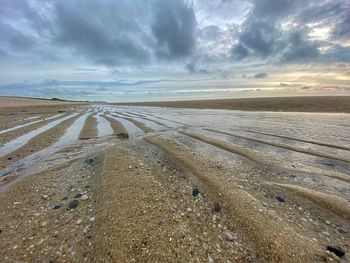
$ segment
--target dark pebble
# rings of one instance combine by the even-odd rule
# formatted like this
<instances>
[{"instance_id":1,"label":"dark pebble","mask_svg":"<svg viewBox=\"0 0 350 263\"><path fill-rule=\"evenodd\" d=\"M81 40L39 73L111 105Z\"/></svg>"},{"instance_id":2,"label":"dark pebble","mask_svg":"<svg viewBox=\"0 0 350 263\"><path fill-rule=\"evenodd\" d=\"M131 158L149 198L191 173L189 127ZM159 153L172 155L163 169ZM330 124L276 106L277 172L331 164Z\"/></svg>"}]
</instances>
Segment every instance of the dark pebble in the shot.
<instances>
[{"instance_id":1,"label":"dark pebble","mask_svg":"<svg viewBox=\"0 0 350 263\"><path fill-rule=\"evenodd\" d=\"M78 205L79 204L78 200L74 200L69 203L69 208L71 209L75 209Z\"/></svg>"},{"instance_id":2,"label":"dark pebble","mask_svg":"<svg viewBox=\"0 0 350 263\"><path fill-rule=\"evenodd\" d=\"M276 196L276 199L280 202L285 202L285 199L281 196Z\"/></svg>"},{"instance_id":3,"label":"dark pebble","mask_svg":"<svg viewBox=\"0 0 350 263\"><path fill-rule=\"evenodd\" d=\"M340 247L336 245L330 244L332 245L328 245L327 248L328 251L332 252L339 257L343 257L345 255L345 251Z\"/></svg>"},{"instance_id":4,"label":"dark pebble","mask_svg":"<svg viewBox=\"0 0 350 263\"><path fill-rule=\"evenodd\" d=\"M194 187L193 189L192 187L192 196L194 197L198 196L198 195L200 192L198 188Z\"/></svg>"},{"instance_id":5,"label":"dark pebble","mask_svg":"<svg viewBox=\"0 0 350 263\"><path fill-rule=\"evenodd\" d=\"M92 164L96 161L94 159L90 158L89 158L85 160L85 163L88 164Z\"/></svg>"},{"instance_id":6,"label":"dark pebble","mask_svg":"<svg viewBox=\"0 0 350 263\"><path fill-rule=\"evenodd\" d=\"M219 203L217 202L215 202L214 205L213 211L216 212L220 212L221 211L221 207Z\"/></svg>"},{"instance_id":7,"label":"dark pebble","mask_svg":"<svg viewBox=\"0 0 350 263\"><path fill-rule=\"evenodd\" d=\"M6 159L11 160L12 160L12 157L9 157Z\"/></svg>"},{"instance_id":8,"label":"dark pebble","mask_svg":"<svg viewBox=\"0 0 350 263\"><path fill-rule=\"evenodd\" d=\"M63 206L59 205L54 205L53 204L52 209L59 209Z\"/></svg>"},{"instance_id":9,"label":"dark pebble","mask_svg":"<svg viewBox=\"0 0 350 263\"><path fill-rule=\"evenodd\" d=\"M116 136L119 138L128 139L129 137L130 136L126 133L120 133Z\"/></svg>"},{"instance_id":10,"label":"dark pebble","mask_svg":"<svg viewBox=\"0 0 350 263\"><path fill-rule=\"evenodd\" d=\"M337 229L339 233L343 234L347 234L349 231L343 228L339 228Z\"/></svg>"},{"instance_id":11,"label":"dark pebble","mask_svg":"<svg viewBox=\"0 0 350 263\"><path fill-rule=\"evenodd\" d=\"M79 194L76 194L74 198L79 198L83 195L81 193L77 193Z\"/></svg>"}]
</instances>

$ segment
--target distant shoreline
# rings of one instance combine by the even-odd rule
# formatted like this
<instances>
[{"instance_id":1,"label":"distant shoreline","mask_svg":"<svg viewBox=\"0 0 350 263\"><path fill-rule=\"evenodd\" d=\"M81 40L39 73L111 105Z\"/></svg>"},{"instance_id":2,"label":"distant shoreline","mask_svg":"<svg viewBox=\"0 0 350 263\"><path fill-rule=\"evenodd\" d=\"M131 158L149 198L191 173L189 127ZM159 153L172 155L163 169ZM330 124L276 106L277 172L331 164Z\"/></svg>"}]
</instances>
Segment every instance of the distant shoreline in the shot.
<instances>
[{"instance_id":1,"label":"distant shoreline","mask_svg":"<svg viewBox=\"0 0 350 263\"><path fill-rule=\"evenodd\" d=\"M168 101L146 102L124 103L111 103L117 105L141 106L158 107L183 108L212 109L243 110L246 111L276 111L297 112L301 112L350 113L350 96L314 96L310 97L304 96L306 97L280 97L258 98L223 99L192 100L188 101Z\"/></svg>"},{"instance_id":2,"label":"distant shoreline","mask_svg":"<svg viewBox=\"0 0 350 263\"><path fill-rule=\"evenodd\" d=\"M33 98L29 97L9 96L0 96L0 107L2 108L9 107L21 107L40 106L44 106L68 104L84 104L87 102L78 101L74 101L64 100L56 98L46 99L48 98Z\"/></svg>"}]
</instances>

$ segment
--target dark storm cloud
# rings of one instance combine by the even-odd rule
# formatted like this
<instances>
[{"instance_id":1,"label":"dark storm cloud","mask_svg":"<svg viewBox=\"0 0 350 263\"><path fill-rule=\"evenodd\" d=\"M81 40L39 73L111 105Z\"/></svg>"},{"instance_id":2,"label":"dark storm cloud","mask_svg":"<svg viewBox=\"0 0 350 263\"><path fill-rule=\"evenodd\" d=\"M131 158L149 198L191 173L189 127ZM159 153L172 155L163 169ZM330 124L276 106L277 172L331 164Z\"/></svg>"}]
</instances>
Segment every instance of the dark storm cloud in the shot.
<instances>
[{"instance_id":1,"label":"dark storm cloud","mask_svg":"<svg viewBox=\"0 0 350 263\"><path fill-rule=\"evenodd\" d=\"M53 53L67 55L67 51L71 51L76 58L82 58L95 63L110 66L141 65L156 61L159 57L166 61L182 59L191 56L195 46L195 38L194 33L196 22L193 7L184 0L160 0L142 1L120 0L116 1L108 0L43 1L36 1L2 0L0 11L0 49L14 53L17 49L27 51L34 47L49 46Z\"/></svg>"},{"instance_id":2,"label":"dark storm cloud","mask_svg":"<svg viewBox=\"0 0 350 263\"><path fill-rule=\"evenodd\" d=\"M241 43L237 43L239 44L234 45L231 51L233 59L240 60L244 59L250 55L250 53L248 49Z\"/></svg>"},{"instance_id":3,"label":"dark storm cloud","mask_svg":"<svg viewBox=\"0 0 350 263\"><path fill-rule=\"evenodd\" d=\"M270 55L274 49L275 43L278 39L278 33L274 26L269 23L262 21L255 21L251 23L248 23L243 29L239 36L240 44L252 51L256 55L263 57Z\"/></svg>"},{"instance_id":4,"label":"dark storm cloud","mask_svg":"<svg viewBox=\"0 0 350 263\"><path fill-rule=\"evenodd\" d=\"M347 0L198 0L193 2L189 0L152 0L144 1L122 0L77 0L71 1L49 0L0 0L0 57L6 57L8 62L16 59L20 62L54 63L58 61L69 65L75 63L88 66L92 63L120 69L153 65L164 65L171 62L180 69L186 68L188 72L205 74L214 71L208 64L220 64L236 63L240 66L262 62L269 64L282 63L301 63L337 61L349 62L349 48L341 44L350 41L350 4ZM330 27L330 32L322 41L312 36L313 27ZM203 9L196 9L196 3L210 9L210 16L203 15ZM233 12L236 16L233 20L229 19Z\"/></svg>"},{"instance_id":5,"label":"dark storm cloud","mask_svg":"<svg viewBox=\"0 0 350 263\"><path fill-rule=\"evenodd\" d=\"M195 45L194 31L196 24L193 8L182 0L172 1L157 0L146 2L136 2L125 0L117 1L107 0L101 1L81 0L79 1L58 1L55 6L57 30L55 40L63 46L71 46L77 53L92 59L96 63L108 65L143 64L148 63L153 58L159 57L168 60L177 60L191 55Z\"/></svg>"},{"instance_id":6,"label":"dark storm cloud","mask_svg":"<svg viewBox=\"0 0 350 263\"><path fill-rule=\"evenodd\" d=\"M195 37L194 32L196 25L196 21L194 11L191 6L179 1L169 1L159 0L155 6L155 13L153 18L154 20L151 27L153 34L156 38L159 45L156 47L160 49L155 52L158 56L170 59L185 57L191 55L195 45Z\"/></svg>"},{"instance_id":7,"label":"dark storm cloud","mask_svg":"<svg viewBox=\"0 0 350 263\"><path fill-rule=\"evenodd\" d=\"M104 1L108 5L101 5L100 2L88 0L82 1L57 1L55 5L56 26L54 42L64 47L72 47L77 55L82 55L90 59L99 64L112 65L135 63L146 63L150 58L150 49L144 45L143 40L147 37L138 23L135 11L139 10L143 7L135 2L135 9L128 8L125 1Z\"/></svg>"}]
</instances>

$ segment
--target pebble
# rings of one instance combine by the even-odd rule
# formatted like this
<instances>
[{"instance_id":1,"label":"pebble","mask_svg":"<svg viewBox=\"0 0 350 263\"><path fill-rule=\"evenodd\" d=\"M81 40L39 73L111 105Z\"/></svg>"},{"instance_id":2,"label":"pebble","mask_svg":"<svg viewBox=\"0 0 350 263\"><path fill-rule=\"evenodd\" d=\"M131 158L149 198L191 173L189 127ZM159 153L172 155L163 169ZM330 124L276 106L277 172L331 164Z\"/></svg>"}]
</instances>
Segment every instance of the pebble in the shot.
<instances>
[{"instance_id":1,"label":"pebble","mask_svg":"<svg viewBox=\"0 0 350 263\"><path fill-rule=\"evenodd\" d=\"M285 202L285 199L281 196L276 196L276 199L280 202Z\"/></svg>"},{"instance_id":2,"label":"pebble","mask_svg":"<svg viewBox=\"0 0 350 263\"><path fill-rule=\"evenodd\" d=\"M95 218L94 217L90 217L89 220L90 222L94 222L95 220Z\"/></svg>"},{"instance_id":3,"label":"pebble","mask_svg":"<svg viewBox=\"0 0 350 263\"><path fill-rule=\"evenodd\" d=\"M81 193L77 193L79 194L76 194L74 198L79 198L83 195Z\"/></svg>"},{"instance_id":4,"label":"pebble","mask_svg":"<svg viewBox=\"0 0 350 263\"><path fill-rule=\"evenodd\" d=\"M327 250L331 252L332 252L339 257L343 257L345 255L345 251L340 247L336 245L332 244L331 244L327 246Z\"/></svg>"},{"instance_id":5,"label":"pebble","mask_svg":"<svg viewBox=\"0 0 350 263\"><path fill-rule=\"evenodd\" d=\"M76 223L78 225L80 225L82 223L82 219L78 219Z\"/></svg>"},{"instance_id":6,"label":"pebble","mask_svg":"<svg viewBox=\"0 0 350 263\"><path fill-rule=\"evenodd\" d=\"M190 213L191 211L192 213L192 209L191 208L187 208L186 211Z\"/></svg>"},{"instance_id":7,"label":"pebble","mask_svg":"<svg viewBox=\"0 0 350 263\"><path fill-rule=\"evenodd\" d=\"M208 263L213 263L214 261L210 255L208 253Z\"/></svg>"},{"instance_id":8,"label":"pebble","mask_svg":"<svg viewBox=\"0 0 350 263\"><path fill-rule=\"evenodd\" d=\"M56 210L54 209L59 209L63 206L59 205L53 205L52 208L52 209Z\"/></svg>"},{"instance_id":9,"label":"pebble","mask_svg":"<svg viewBox=\"0 0 350 263\"><path fill-rule=\"evenodd\" d=\"M348 232L349 231L345 229L340 227L340 228L337 229L339 233L343 234L347 234ZM1 234L1 230L0 232Z\"/></svg>"},{"instance_id":10,"label":"pebble","mask_svg":"<svg viewBox=\"0 0 350 263\"><path fill-rule=\"evenodd\" d=\"M220 212L221 211L221 207L219 203L217 202L215 202L214 205L213 211L216 212Z\"/></svg>"},{"instance_id":11,"label":"pebble","mask_svg":"<svg viewBox=\"0 0 350 263\"><path fill-rule=\"evenodd\" d=\"M74 208L78 207L79 201L78 200L74 200L69 203L69 208L72 209L76 209Z\"/></svg>"},{"instance_id":12,"label":"pebble","mask_svg":"<svg viewBox=\"0 0 350 263\"><path fill-rule=\"evenodd\" d=\"M194 197L198 196L199 192L200 193L198 188L194 187L193 189L192 187L192 196Z\"/></svg>"},{"instance_id":13,"label":"pebble","mask_svg":"<svg viewBox=\"0 0 350 263\"><path fill-rule=\"evenodd\" d=\"M89 197L85 194L83 195L82 195L81 199L83 200L87 200L88 198Z\"/></svg>"},{"instance_id":14,"label":"pebble","mask_svg":"<svg viewBox=\"0 0 350 263\"><path fill-rule=\"evenodd\" d=\"M43 227L47 226L47 222L42 222L41 225Z\"/></svg>"},{"instance_id":15,"label":"pebble","mask_svg":"<svg viewBox=\"0 0 350 263\"><path fill-rule=\"evenodd\" d=\"M89 158L85 160L85 163L88 164L92 164L96 161L94 159L90 158Z\"/></svg>"},{"instance_id":16,"label":"pebble","mask_svg":"<svg viewBox=\"0 0 350 263\"><path fill-rule=\"evenodd\" d=\"M233 241L234 240L234 236L228 231L227 230L224 234L224 237L226 241Z\"/></svg>"}]
</instances>

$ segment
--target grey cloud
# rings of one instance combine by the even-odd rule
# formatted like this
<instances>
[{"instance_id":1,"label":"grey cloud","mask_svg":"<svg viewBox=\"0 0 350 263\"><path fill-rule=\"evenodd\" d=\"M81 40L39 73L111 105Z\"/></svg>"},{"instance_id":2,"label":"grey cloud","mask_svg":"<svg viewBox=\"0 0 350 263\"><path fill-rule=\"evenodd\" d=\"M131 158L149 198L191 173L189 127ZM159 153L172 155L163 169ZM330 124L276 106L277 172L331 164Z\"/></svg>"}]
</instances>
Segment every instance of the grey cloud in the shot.
<instances>
[{"instance_id":1,"label":"grey cloud","mask_svg":"<svg viewBox=\"0 0 350 263\"><path fill-rule=\"evenodd\" d=\"M325 0L321 1L312 1L304 7L302 12L298 15L296 19L301 23L311 23L316 22L320 26L326 26L332 28L331 37L335 39L350 39L350 4L346 1L340 0L336 0L330 1Z\"/></svg>"},{"instance_id":2,"label":"grey cloud","mask_svg":"<svg viewBox=\"0 0 350 263\"><path fill-rule=\"evenodd\" d=\"M292 32L288 37L286 41L286 47L283 51L281 58L282 63L283 62L294 62L307 61L313 58L316 58L320 56L320 53L318 49L319 46L318 46L317 42L313 41L307 41L300 30L295 32Z\"/></svg>"},{"instance_id":3,"label":"grey cloud","mask_svg":"<svg viewBox=\"0 0 350 263\"><path fill-rule=\"evenodd\" d=\"M254 75L254 78L257 79L262 79L267 77L269 75L267 73L263 72L262 73L258 73Z\"/></svg>"},{"instance_id":4,"label":"grey cloud","mask_svg":"<svg viewBox=\"0 0 350 263\"><path fill-rule=\"evenodd\" d=\"M241 43L238 43L232 47L231 53L231 57L234 59L240 60L244 59L250 55L250 53L248 49Z\"/></svg>"},{"instance_id":5,"label":"grey cloud","mask_svg":"<svg viewBox=\"0 0 350 263\"><path fill-rule=\"evenodd\" d=\"M341 61L346 63L350 63L350 47L343 46L339 45L334 45L330 47L325 54L322 54L322 60L326 62L337 62Z\"/></svg>"},{"instance_id":6,"label":"grey cloud","mask_svg":"<svg viewBox=\"0 0 350 263\"><path fill-rule=\"evenodd\" d=\"M254 5L251 16L253 17L269 19L270 21L274 19L283 18L284 18L290 14L290 12L299 6L300 0L251 0Z\"/></svg>"},{"instance_id":7,"label":"grey cloud","mask_svg":"<svg viewBox=\"0 0 350 263\"><path fill-rule=\"evenodd\" d=\"M141 1L120 0L116 1L110 0L97 1L93 0L59 1L40 1L2 0L0 12L0 48L6 53L15 53L16 49L22 50L29 55L35 55L44 60L50 60L48 55L40 56L44 52L28 51L34 47L38 50L49 49L55 55L71 60L73 56L78 59L109 66L138 66L149 63L158 62L159 58L167 61L183 59L191 56L196 47L195 34L196 23L193 6L188 4L186 0L163 0Z\"/></svg>"},{"instance_id":8,"label":"grey cloud","mask_svg":"<svg viewBox=\"0 0 350 263\"><path fill-rule=\"evenodd\" d=\"M5 22L0 20L0 45L7 49L8 51L13 52L24 50L27 50L31 48L35 45L35 38L18 30L9 24L5 23Z\"/></svg>"},{"instance_id":9,"label":"grey cloud","mask_svg":"<svg viewBox=\"0 0 350 263\"><path fill-rule=\"evenodd\" d=\"M239 36L240 42L244 47L248 48L256 55L264 57L272 53L276 39L278 38L278 33L274 26L266 22L260 21L254 21L253 23L249 23L243 30Z\"/></svg>"},{"instance_id":10,"label":"grey cloud","mask_svg":"<svg viewBox=\"0 0 350 263\"><path fill-rule=\"evenodd\" d=\"M140 64L148 62L150 58L150 51L143 45L142 38L146 37L135 19L134 14L125 11L125 1L116 2L112 1L106 1L107 5L100 5L98 1L85 0L83 1L57 1L55 5L56 23L57 27L54 41L64 47L71 46L78 55L82 55L93 60L95 63L109 65L127 64L136 62ZM135 9L140 9L139 5L135 3ZM90 14L98 14L93 16Z\"/></svg>"},{"instance_id":11,"label":"grey cloud","mask_svg":"<svg viewBox=\"0 0 350 263\"><path fill-rule=\"evenodd\" d=\"M159 45L156 54L160 57L170 59L177 59L191 55L195 47L195 42L196 42L194 33L196 25L196 21L194 11L192 7L182 1L169 1L159 0L155 6L156 11L153 18L154 20L151 26L152 31Z\"/></svg>"},{"instance_id":12,"label":"grey cloud","mask_svg":"<svg viewBox=\"0 0 350 263\"><path fill-rule=\"evenodd\" d=\"M250 58L255 59L267 59L271 62L294 63L306 62L317 59L320 54L319 49L319 43L309 39L307 27L301 26L297 28L285 30L281 26L282 21L287 18L295 19L296 16L294 12L298 13L301 6L300 1L274 0L253 0L254 6L246 19L242 25L238 37L238 42L233 45L231 50L232 58L239 60ZM303 4L307 7L310 2Z\"/></svg>"},{"instance_id":13,"label":"grey cloud","mask_svg":"<svg viewBox=\"0 0 350 263\"><path fill-rule=\"evenodd\" d=\"M341 17L342 18L338 20L340 21L334 26L334 29L332 33L332 36L337 39L345 39L349 40L350 38L350 5L348 8Z\"/></svg>"}]
</instances>

